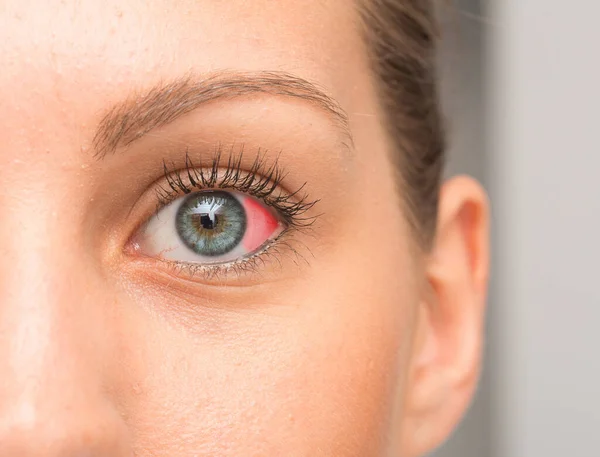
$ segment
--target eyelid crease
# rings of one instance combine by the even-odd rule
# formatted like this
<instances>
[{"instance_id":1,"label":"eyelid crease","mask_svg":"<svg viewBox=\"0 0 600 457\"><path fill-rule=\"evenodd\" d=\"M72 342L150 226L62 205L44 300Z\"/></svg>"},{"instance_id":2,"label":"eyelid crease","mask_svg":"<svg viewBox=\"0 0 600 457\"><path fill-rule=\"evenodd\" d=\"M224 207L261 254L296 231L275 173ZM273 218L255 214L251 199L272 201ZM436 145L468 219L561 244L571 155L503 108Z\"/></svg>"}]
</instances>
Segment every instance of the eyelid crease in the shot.
<instances>
[{"instance_id":1,"label":"eyelid crease","mask_svg":"<svg viewBox=\"0 0 600 457\"><path fill-rule=\"evenodd\" d=\"M228 100L247 95L260 93L277 96L290 97L308 102L327 113L348 139L349 145L354 144L349 125L349 118L338 102L312 82L288 73L274 71L248 72L222 71L200 78L192 73L169 82L159 84L144 94L137 94L110 109L101 120L93 140L96 157L100 159L113 152L120 146L128 146L152 130L172 122L179 117L213 100L222 99Z\"/></svg>"}]
</instances>

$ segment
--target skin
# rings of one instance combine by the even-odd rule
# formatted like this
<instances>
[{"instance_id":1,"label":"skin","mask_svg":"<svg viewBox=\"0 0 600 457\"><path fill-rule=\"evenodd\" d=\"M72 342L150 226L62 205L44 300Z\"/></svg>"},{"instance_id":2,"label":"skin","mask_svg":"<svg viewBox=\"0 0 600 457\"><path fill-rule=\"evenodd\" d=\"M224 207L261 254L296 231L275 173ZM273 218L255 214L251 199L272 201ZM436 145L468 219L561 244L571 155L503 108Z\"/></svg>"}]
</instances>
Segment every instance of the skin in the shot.
<instances>
[{"instance_id":1,"label":"skin","mask_svg":"<svg viewBox=\"0 0 600 457\"><path fill-rule=\"evenodd\" d=\"M0 9L0 251L0 455L39 456L418 456L434 448L448 436L466 408L477 380L488 261L486 196L470 178L455 178L442 188L437 238L430 252L418 248L390 164L392 142L385 134L372 75L359 34L358 16L345 0L309 1L84 1L38 2L3 0ZM211 167L210 154L219 143L229 150L244 145L243 168L251 167L259 148L287 173L281 187L292 192L303 184L310 199L320 201L306 214L316 218L311 229L289 233L288 242L252 271L210 277L177 270L132 248L132 240L156 209L156 183L163 179L163 160L181 169L187 149L197 167ZM112 106L142 95L156 85L190 74L199 79L223 71L248 74L264 71L284 72L315 83L346 112L352 142L332 114L305 100L265 93L212 101L99 158L93 141L97 127Z\"/></svg>"}]
</instances>

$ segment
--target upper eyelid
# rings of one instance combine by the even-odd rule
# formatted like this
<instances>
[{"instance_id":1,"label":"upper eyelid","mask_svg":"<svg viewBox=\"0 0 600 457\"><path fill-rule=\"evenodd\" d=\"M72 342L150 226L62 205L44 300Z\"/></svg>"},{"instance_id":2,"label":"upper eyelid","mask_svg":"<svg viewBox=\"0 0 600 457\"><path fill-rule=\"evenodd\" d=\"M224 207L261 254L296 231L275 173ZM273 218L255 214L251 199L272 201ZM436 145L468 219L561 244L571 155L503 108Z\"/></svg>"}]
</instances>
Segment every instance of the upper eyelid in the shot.
<instances>
[{"instance_id":1,"label":"upper eyelid","mask_svg":"<svg viewBox=\"0 0 600 457\"><path fill-rule=\"evenodd\" d=\"M303 217L305 213L313 208L320 201L311 199L305 190L306 182L292 191L281 185L287 173L279 165L279 155L270 161L266 159L266 152L258 151L251 166L244 168L242 157L244 153L243 144L239 153L230 150L225 161L221 146L216 149L211 159L213 163L208 167L196 167L186 150L185 167L169 170L167 164L163 163L164 173L163 179L172 190L157 187L159 201L156 208L155 213L178 196L192 192L192 187L198 190L214 188L235 190L263 200L264 203L278 211L286 224L301 227L307 227L313 224L319 215ZM200 181L201 186L194 186L191 181ZM205 169L211 170L205 173Z\"/></svg>"},{"instance_id":2,"label":"upper eyelid","mask_svg":"<svg viewBox=\"0 0 600 457\"><path fill-rule=\"evenodd\" d=\"M264 153L258 152L252 164L247 171L242 167L243 147L239 153L230 152L225 163L222 163L222 151L220 147L215 151L209 171L205 172L203 167L196 167L189 156L189 151L186 151L184 172L191 184L200 183L205 187L209 187L217 185L224 187L234 183L238 184L241 179L241 187L249 187L258 179L265 182L272 182L273 188L281 184L284 174L279 166L277 157L270 163L266 161ZM182 185L181 175L177 175L176 179L168 179L170 175L167 164L163 161L164 176L172 187L179 187L181 191L185 191ZM177 169L170 173L177 173Z\"/></svg>"}]
</instances>

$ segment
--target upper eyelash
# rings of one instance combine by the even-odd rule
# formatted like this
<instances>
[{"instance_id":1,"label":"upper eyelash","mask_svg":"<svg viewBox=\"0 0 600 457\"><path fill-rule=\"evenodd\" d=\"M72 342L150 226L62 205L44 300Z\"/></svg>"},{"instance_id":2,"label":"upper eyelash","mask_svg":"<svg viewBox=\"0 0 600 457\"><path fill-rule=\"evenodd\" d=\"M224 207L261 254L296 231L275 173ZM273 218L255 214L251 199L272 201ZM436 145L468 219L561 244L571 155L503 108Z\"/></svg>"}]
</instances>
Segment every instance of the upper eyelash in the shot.
<instances>
[{"instance_id":1,"label":"upper eyelash","mask_svg":"<svg viewBox=\"0 0 600 457\"><path fill-rule=\"evenodd\" d=\"M231 150L226 160L223 159L223 151L220 145L213 154L210 168L196 168L189 155L189 151L186 151L184 168L170 171L165 161L163 161L164 176L167 187L159 186L157 193L158 202L157 211L182 194L188 194L195 191L217 188L224 189L230 189L245 193L263 201L266 205L276 210L288 227L308 227L312 225L318 216L306 216L305 213L314 207L320 200L310 200L304 190L306 182L293 192L277 192L286 175L279 165L277 156L270 164L266 161L265 154L259 150L251 166L247 171L242 167L243 147L239 153L235 153Z\"/></svg>"},{"instance_id":2,"label":"upper eyelash","mask_svg":"<svg viewBox=\"0 0 600 457\"><path fill-rule=\"evenodd\" d=\"M306 260L292 244L287 236L290 229L309 229L320 214L309 216L305 214L317 204L320 200L310 200L304 190L306 182L293 192L277 192L286 175L278 164L278 157L268 164L263 153L259 150L251 167L247 171L242 167L243 145L239 153L234 153L233 147L225 162L223 158L223 150L220 145L215 151L209 168L196 168L189 155L189 151L186 151L184 168L169 170L166 161L162 161L166 186L160 185L156 192L158 201L156 213L183 194L214 188L229 189L249 194L259 199L277 211L286 226L282 233L261 250L241 259L221 264L205 265L187 262L163 261L179 272L185 271L192 275L201 274L207 279L216 279L229 273L234 273L240 276L244 273L258 270L258 265L265 263L267 257L272 256L279 262L278 256L283 246L287 246L296 259Z\"/></svg>"}]
</instances>

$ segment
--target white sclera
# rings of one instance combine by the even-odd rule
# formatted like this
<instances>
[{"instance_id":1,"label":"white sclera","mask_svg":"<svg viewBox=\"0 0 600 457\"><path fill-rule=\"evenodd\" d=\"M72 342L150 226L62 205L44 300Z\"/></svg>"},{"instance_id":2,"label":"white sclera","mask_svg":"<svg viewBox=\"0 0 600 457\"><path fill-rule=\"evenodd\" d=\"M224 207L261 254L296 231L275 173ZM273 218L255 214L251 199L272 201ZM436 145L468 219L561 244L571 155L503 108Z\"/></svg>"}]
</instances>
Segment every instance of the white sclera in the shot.
<instances>
[{"instance_id":1,"label":"white sclera","mask_svg":"<svg viewBox=\"0 0 600 457\"><path fill-rule=\"evenodd\" d=\"M244 247L243 240L228 253L218 256L203 256L193 251L181 240L176 227L176 221L178 210L189 196L185 195L175 200L163 208L146 223L136 241L140 252L148 256L174 261L204 264L218 264L232 262L253 254ZM244 202L246 198L253 198L239 192L227 191L231 196L237 199L246 212Z\"/></svg>"}]
</instances>

